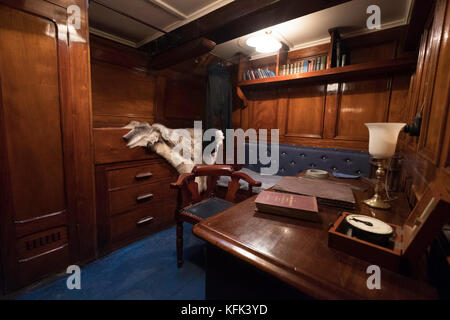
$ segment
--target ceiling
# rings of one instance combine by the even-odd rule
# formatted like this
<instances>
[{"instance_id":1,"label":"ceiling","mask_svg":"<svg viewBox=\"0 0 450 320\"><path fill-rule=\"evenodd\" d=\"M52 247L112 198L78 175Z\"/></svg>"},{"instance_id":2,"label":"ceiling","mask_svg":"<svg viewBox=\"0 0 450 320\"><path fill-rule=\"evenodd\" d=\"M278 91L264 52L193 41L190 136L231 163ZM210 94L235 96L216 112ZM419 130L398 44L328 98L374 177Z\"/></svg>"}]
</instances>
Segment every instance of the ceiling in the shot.
<instances>
[{"instance_id":1,"label":"ceiling","mask_svg":"<svg viewBox=\"0 0 450 320\"><path fill-rule=\"evenodd\" d=\"M370 32L366 26L366 21L369 16L366 12L368 5L379 5L381 13L381 29L386 29L407 24L409 20L410 11L412 7L413 0L354 0L349 2L304 16L236 39L234 39L216 46L212 53L224 59L230 60L236 53L240 52L255 59L274 54L258 54L255 49L246 45L246 40L251 36L271 29L273 37L274 36L289 46L290 50L294 50L330 42L330 38L328 30L335 27L339 27L343 36L362 34Z\"/></svg>"},{"instance_id":2,"label":"ceiling","mask_svg":"<svg viewBox=\"0 0 450 320\"><path fill-rule=\"evenodd\" d=\"M163 33L105 7L100 4L103 4L137 19L144 21L164 31L168 32L199 18L233 1L234 0L125 0L95 0L95 2L91 1L89 7L89 14L90 32L97 35L134 47L139 47L163 35Z\"/></svg>"},{"instance_id":3,"label":"ceiling","mask_svg":"<svg viewBox=\"0 0 450 320\"><path fill-rule=\"evenodd\" d=\"M274 26L221 44L216 46L212 53L221 58L229 60L239 52L243 53L254 59L266 56L255 52L254 48L248 47L245 43L250 36L266 30L271 30L273 35L293 50L329 42L330 37L328 32L330 28L339 27L343 36L362 34L370 32L366 26L366 20L369 15L366 12L368 5L378 5L381 10L381 30L408 24L413 0L354 0L292 20ZM97 0L91 0L89 8L89 20L91 33L134 47L139 47L163 35L163 33L101 5L105 5L168 32L199 18L233 1L232 0Z\"/></svg>"}]
</instances>

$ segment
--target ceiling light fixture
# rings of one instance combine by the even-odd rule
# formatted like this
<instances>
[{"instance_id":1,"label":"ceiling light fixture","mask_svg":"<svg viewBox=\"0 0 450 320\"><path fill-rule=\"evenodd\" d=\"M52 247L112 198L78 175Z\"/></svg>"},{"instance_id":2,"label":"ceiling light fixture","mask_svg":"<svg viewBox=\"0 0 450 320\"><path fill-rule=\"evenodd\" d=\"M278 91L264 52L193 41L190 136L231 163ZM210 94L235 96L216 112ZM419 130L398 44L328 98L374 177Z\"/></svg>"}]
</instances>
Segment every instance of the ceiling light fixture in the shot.
<instances>
[{"instance_id":1,"label":"ceiling light fixture","mask_svg":"<svg viewBox=\"0 0 450 320\"><path fill-rule=\"evenodd\" d=\"M271 35L272 31L266 31L265 34L261 35L261 34L253 36L247 39L246 43L248 46L255 47L256 51L260 53L270 53L278 51L281 48L282 44L275 38Z\"/></svg>"}]
</instances>

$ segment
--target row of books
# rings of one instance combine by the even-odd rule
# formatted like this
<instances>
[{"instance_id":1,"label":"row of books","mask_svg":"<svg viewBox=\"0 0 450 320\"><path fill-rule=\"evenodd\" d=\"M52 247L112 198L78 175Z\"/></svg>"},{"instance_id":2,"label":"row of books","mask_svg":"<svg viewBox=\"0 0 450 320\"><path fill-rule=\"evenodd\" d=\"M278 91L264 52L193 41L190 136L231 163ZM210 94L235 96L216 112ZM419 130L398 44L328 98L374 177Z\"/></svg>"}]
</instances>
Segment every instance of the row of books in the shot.
<instances>
[{"instance_id":1,"label":"row of books","mask_svg":"<svg viewBox=\"0 0 450 320\"><path fill-rule=\"evenodd\" d=\"M286 75L295 74L320 70L325 70L327 61L327 57L325 54L324 56L320 56L312 59L308 59L289 64L284 65L280 66L279 75Z\"/></svg>"},{"instance_id":2,"label":"row of books","mask_svg":"<svg viewBox=\"0 0 450 320\"><path fill-rule=\"evenodd\" d=\"M272 71L266 68L267 69L263 69L259 68L257 69L251 69L246 71L243 76L244 78L244 80L249 80L265 78L274 77L276 76L275 72Z\"/></svg>"}]
</instances>

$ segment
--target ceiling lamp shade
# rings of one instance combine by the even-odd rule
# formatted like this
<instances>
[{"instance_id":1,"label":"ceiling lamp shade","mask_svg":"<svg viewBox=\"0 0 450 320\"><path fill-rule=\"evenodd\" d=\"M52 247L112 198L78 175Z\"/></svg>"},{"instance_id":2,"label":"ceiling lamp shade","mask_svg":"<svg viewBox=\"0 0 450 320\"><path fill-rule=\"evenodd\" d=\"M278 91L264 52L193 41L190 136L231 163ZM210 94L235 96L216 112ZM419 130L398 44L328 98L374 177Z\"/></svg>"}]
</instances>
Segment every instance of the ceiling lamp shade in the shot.
<instances>
[{"instance_id":1,"label":"ceiling lamp shade","mask_svg":"<svg viewBox=\"0 0 450 320\"><path fill-rule=\"evenodd\" d=\"M247 39L246 44L251 47L255 47L256 51L260 53L270 53L278 51L281 48L282 44L276 39L271 35L271 31L266 31L264 35L256 35L251 37Z\"/></svg>"}]
</instances>

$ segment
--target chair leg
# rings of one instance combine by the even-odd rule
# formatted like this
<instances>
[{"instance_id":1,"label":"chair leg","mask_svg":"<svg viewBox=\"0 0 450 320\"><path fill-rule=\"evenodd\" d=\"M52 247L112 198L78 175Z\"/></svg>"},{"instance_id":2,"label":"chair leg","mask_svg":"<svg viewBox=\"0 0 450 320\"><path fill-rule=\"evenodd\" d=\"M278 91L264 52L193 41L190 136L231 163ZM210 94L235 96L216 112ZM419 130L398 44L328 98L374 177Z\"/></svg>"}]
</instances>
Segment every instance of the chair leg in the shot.
<instances>
[{"instance_id":1,"label":"chair leg","mask_svg":"<svg viewBox=\"0 0 450 320\"><path fill-rule=\"evenodd\" d=\"M177 267L180 268L182 267L183 263L183 221L179 220L177 221L176 232L176 237L177 257Z\"/></svg>"}]
</instances>

